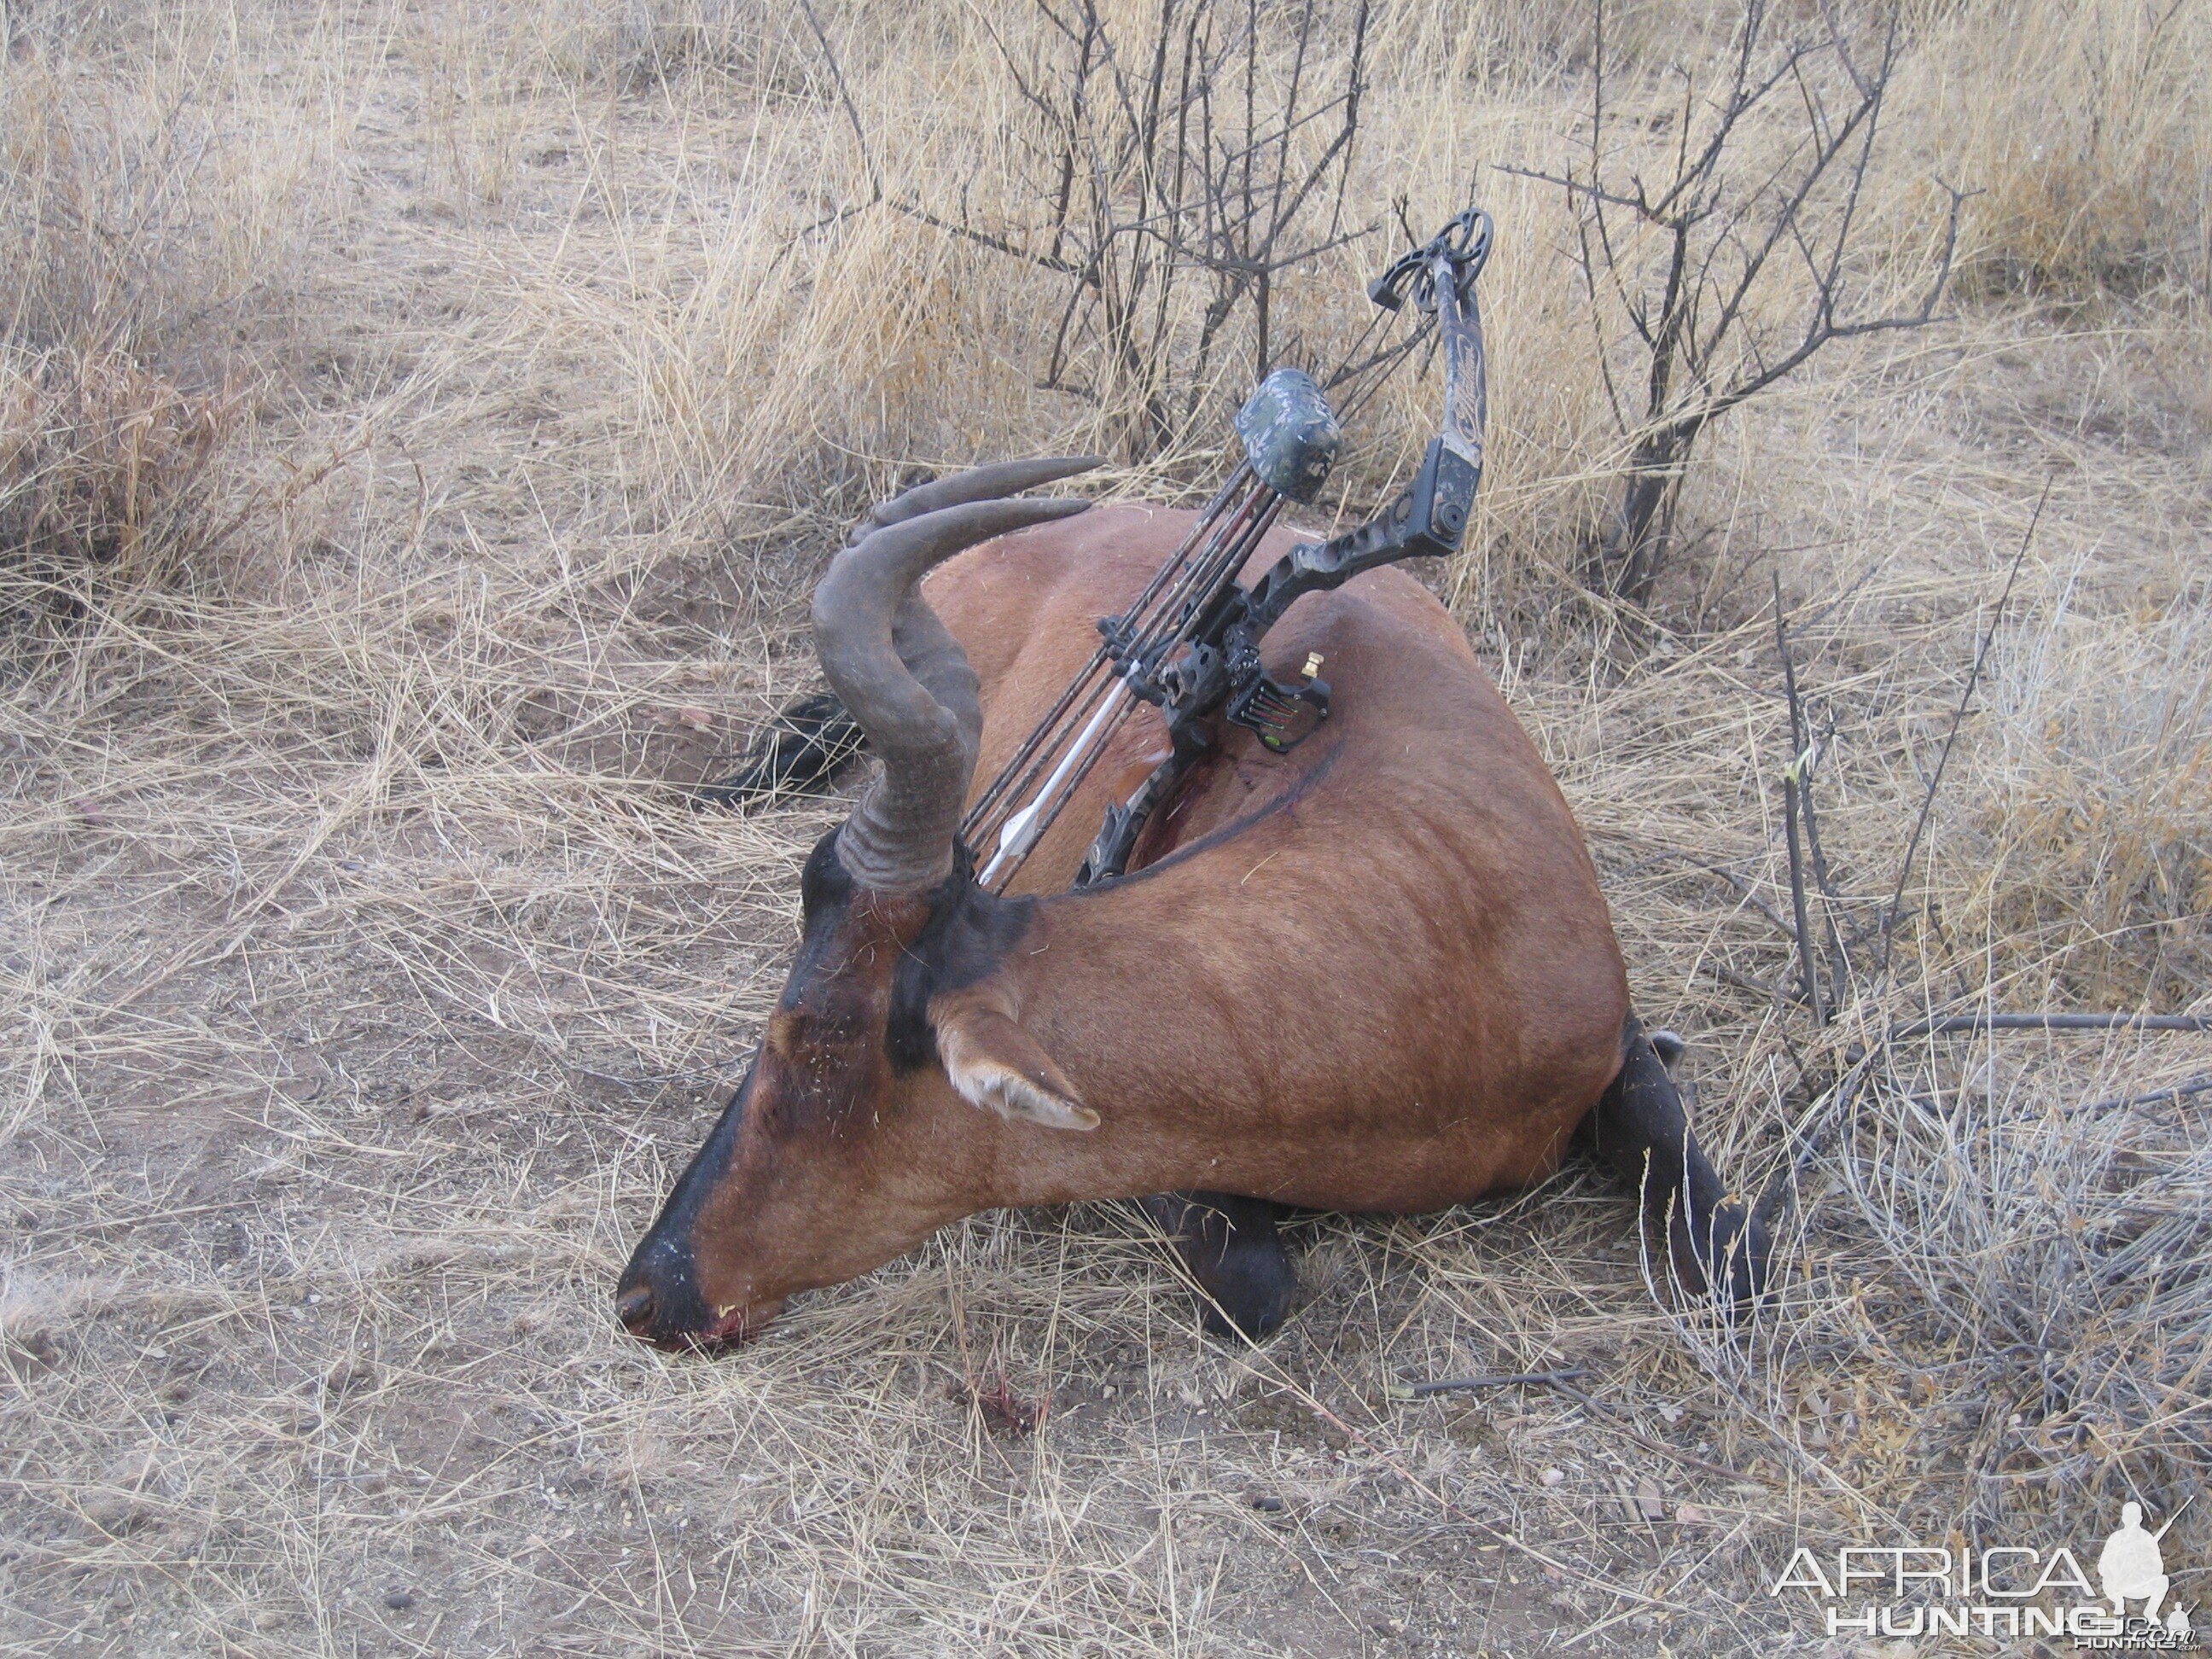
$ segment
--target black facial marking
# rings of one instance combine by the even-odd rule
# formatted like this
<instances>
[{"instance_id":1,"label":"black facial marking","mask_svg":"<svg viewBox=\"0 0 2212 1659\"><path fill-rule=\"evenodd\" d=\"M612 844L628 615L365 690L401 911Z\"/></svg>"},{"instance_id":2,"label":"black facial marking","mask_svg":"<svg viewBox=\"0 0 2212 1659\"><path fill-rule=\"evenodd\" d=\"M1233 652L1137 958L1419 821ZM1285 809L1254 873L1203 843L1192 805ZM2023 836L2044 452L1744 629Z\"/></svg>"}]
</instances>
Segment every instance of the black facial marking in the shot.
<instances>
[{"instance_id":1,"label":"black facial marking","mask_svg":"<svg viewBox=\"0 0 2212 1659\"><path fill-rule=\"evenodd\" d=\"M706 1327L713 1316L698 1288L696 1261L690 1239L700 1210L724 1174L743 1124L757 1066L757 1062L732 1097L714 1129L675 1185L657 1218L637 1245L617 1284L617 1298L641 1290L649 1295L650 1323L637 1333L657 1341L676 1340Z\"/></svg>"},{"instance_id":2,"label":"black facial marking","mask_svg":"<svg viewBox=\"0 0 2212 1659\"><path fill-rule=\"evenodd\" d=\"M801 879L802 924L803 939L799 957L794 963L791 983L795 986L801 981L800 968L809 964L809 945L819 955L819 940L826 932L819 924L842 915L856 890L853 879L836 854L836 830L833 830L819 838L804 866Z\"/></svg>"},{"instance_id":3,"label":"black facial marking","mask_svg":"<svg viewBox=\"0 0 2212 1659\"><path fill-rule=\"evenodd\" d=\"M970 986L993 973L1029 926L1036 904L1031 897L1006 899L981 889L975 881L973 860L965 847L956 846L952 872L927 897L928 920L895 965L885 1048L896 1071L908 1073L937 1060L936 1040L927 1014L929 1002L939 993ZM817 1031L838 1018L836 986L841 964L833 955L847 912L860 891L836 854L834 830L816 844L802 875L803 938L779 1009L805 1012Z\"/></svg>"},{"instance_id":4,"label":"black facial marking","mask_svg":"<svg viewBox=\"0 0 2212 1659\"><path fill-rule=\"evenodd\" d=\"M936 1038L927 1012L930 1000L939 993L963 988L985 978L997 968L1029 926L1036 902L1031 897L1003 898L981 889L974 879L972 861L966 848L956 845L954 871L930 899L930 916L923 930L902 958L896 971L886 1047L896 1071L908 1073L937 1060Z\"/></svg>"}]
</instances>

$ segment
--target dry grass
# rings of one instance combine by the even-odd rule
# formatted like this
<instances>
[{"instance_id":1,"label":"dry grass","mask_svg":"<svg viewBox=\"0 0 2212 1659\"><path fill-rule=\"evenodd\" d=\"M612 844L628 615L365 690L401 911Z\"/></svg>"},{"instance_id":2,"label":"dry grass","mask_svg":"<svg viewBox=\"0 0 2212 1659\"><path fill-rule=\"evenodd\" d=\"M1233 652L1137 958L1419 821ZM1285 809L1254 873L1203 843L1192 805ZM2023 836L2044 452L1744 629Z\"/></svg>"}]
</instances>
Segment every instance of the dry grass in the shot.
<instances>
[{"instance_id":1,"label":"dry grass","mask_svg":"<svg viewBox=\"0 0 2212 1659\"><path fill-rule=\"evenodd\" d=\"M2115 291L2129 295L2157 290L2212 298L2212 101L2200 70L2212 44L2212 15L2196 4L2063 5L2040 0L2008 0L2007 3L1964 7L1930 25L1924 109L1916 111L1942 167L1985 191L1976 204L1970 270L1985 293L2022 292L2075 302ZM1984 95L1992 76L2018 91L2002 100Z\"/></svg>"},{"instance_id":2,"label":"dry grass","mask_svg":"<svg viewBox=\"0 0 2212 1659\"><path fill-rule=\"evenodd\" d=\"M218 398L190 396L118 353L99 356L58 350L18 361L0 360L0 627L16 647L46 643L51 632L167 587L179 579L187 562L220 537L206 489L210 459L225 433L227 410Z\"/></svg>"},{"instance_id":3,"label":"dry grass","mask_svg":"<svg viewBox=\"0 0 2212 1659\"><path fill-rule=\"evenodd\" d=\"M1732 1341L1652 1298L1621 1195L1579 1170L1534 1194L1413 1220L1326 1220L1301 1237L1307 1305L1262 1352L1206 1343L1165 1263L1118 1210L978 1218L714 1363L666 1359L611 1330L611 1275L740 1066L794 929L796 869L835 802L741 819L684 811L674 796L808 676L793 618L842 517L904 464L1038 450L1097 434L1111 414L1033 386L1048 283L882 210L799 234L852 194L858 158L810 39L757 6L148 4L34 12L0 77L9 189L9 412L0 511L8 562L146 545L125 605L100 587L8 677L0 710L0 1643L8 1652L1765 1652L1817 1644L1765 1593L1788 1543L2094 1543L2128 1492L2163 1516L2199 1491L2208 1463L2205 1097L2084 1109L2212 1071L2212 1040L2167 1035L1881 1041L1893 1019L1933 1008L2204 1007L2212 906L2212 588L2203 568L2211 347L2178 189L2203 176L2203 9L2064 8L2068 27L1992 27L1993 3L1930 18L1887 188L1900 274L1925 250L1915 167L1989 186L1976 257L2003 270L1943 329L1838 358L1718 431L1686 506L1703 538L1646 626L1593 605L1565 576L1619 452L1547 195L1478 167L1545 161L1573 123L1580 35L1547 8L1387 6L1358 195L1431 222L1477 176L1503 232L1487 287L1498 429L1480 547L1436 576L1553 763L1593 840L1646 1015L1689 1031L1705 1133L1747 1182L1833 1124L1798 1176L1782 1304ZM1825 749L1819 795L1846 931L1873 930L1977 639L1996 621L1990 665L1936 809L1886 975L1862 967L1832 1028L1753 988L1789 975L1776 779L1789 747L1766 580L1779 566ZM820 7L905 183L997 213L1020 210L981 10ZM1542 1389L1397 1402L1393 1382L1559 1364L1589 1365L1597 1410ZM1350 489L1379 489L1427 416L1410 382L1377 405ZM1658 3L1624 14L1655 76L1720 14ZM1358 292L1361 252L1323 262L1285 302L1319 338ZM1129 494L1186 490L1209 465L1200 445L1114 478ZM2049 169L2016 135L2106 112ZM2005 617L1990 610L2046 482L2051 497ZM2212 1540L2201 1501L2169 1541L2191 1573ZM1620 1489L1650 1482L1662 1519L1625 1519Z\"/></svg>"}]
</instances>

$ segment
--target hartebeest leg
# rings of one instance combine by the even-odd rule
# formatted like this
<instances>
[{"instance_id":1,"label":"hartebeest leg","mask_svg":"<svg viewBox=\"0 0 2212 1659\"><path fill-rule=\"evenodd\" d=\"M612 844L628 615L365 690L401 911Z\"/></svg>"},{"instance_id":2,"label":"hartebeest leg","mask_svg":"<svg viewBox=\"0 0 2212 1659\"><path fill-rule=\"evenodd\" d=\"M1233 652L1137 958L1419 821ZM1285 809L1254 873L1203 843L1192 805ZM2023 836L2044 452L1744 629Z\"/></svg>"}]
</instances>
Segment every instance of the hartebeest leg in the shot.
<instances>
[{"instance_id":1,"label":"hartebeest leg","mask_svg":"<svg viewBox=\"0 0 2212 1659\"><path fill-rule=\"evenodd\" d=\"M1146 1212L1174 1246L1200 1291L1204 1328L1217 1337L1240 1334L1255 1340L1276 1330L1288 1313L1297 1282L1276 1227L1277 1206L1267 1201L1218 1192L1156 1194L1141 1200Z\"/></svg>"},{"instance_id":2,"label":"hartebeest leg","mask_svg":"<svg viewBox=\"0 0 2212 1659\"><path fill-rule=\"evenodd\" d=\"M724 778L701 782L693 791L692 799L701 804L744 806L786 794L826 789L843 766L860 753L865 736L834 692L821 692L789 702L756 735L739 769Z\"/></svg>"},{"instance_id":3,"label":"hartebeest leg","mask_svg":"<svg viewBox=\"0 0 2212 1659\"><path fill-rule=\"evenodd\" d=\"M1668 1239L1677 1272L1687 1285L1702 1291L1717 1274L1724 1279L1735 1305L1745 1308L1762 1292L1766 1281L1770 1241L1745 1198L1729 1192L1691 1134L1680 1095L1652 1038L1632 1015L1625 1027L1623 1069L1582 1126L1593 1150L1638 1188L1644 1214L1669 1217Z\"/></svg>"}]
</instances>

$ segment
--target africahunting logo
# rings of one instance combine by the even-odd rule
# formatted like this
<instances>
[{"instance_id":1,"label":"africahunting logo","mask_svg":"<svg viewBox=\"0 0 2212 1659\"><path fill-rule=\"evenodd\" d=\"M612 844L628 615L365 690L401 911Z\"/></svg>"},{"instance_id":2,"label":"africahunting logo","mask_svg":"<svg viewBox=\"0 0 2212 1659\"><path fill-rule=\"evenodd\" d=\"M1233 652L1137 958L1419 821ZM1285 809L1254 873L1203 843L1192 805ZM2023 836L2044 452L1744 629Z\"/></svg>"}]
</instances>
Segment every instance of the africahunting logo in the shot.
<instances>
[{"instance_id":1,"label":"africahunting logo","mask_svg":"<svg viewBox=\"0 0 2212 1659\"><path fill-rule=\"evenodd\" d=\"M1924 1636L2071 1637L2077 1649L2106 1651L2174 1651L2197 1645L2189 1609L2176 1603L2161 1543L2179 1512L2153 1532L2144 1526L2142 1505L2129 1501L2122 1508L2120 1526L2105 1541L2094 1561L2094 1585L2073 1551L2063 1545L2049 1552L2019 1546L1975 1548L1850 1547L1838 1549L1829 1565L1806 1547L1798 1548L1769 1592L1780 1598L1802 1590L1815 1601L1829 1636L1856 1634L1893 1638Z\"/></svg>"}]
</instances>

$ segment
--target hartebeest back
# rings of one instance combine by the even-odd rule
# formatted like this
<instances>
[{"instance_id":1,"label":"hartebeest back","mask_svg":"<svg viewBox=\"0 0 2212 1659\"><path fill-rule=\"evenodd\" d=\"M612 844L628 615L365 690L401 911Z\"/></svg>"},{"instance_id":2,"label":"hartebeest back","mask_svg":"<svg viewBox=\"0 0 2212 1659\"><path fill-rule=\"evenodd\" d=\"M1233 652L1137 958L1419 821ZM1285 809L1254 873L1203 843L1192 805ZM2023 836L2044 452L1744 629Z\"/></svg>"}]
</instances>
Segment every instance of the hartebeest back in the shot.
<instances>
[{"instance_id":1,"label":"hartebeest back","mask_svg":"<svg viewBox=\"0 0 2212 1659\"><path fill-rule=\"evenodd\" d=\"M623 1274L618 1311L632 1331L667 1344L715 1343L756 1334L793 1292L846 1280L909 1249L950 1220L989 1207L1149 1196L1222 1316L1256 1334L1281 1319L1294 1285L1270 1206L1426 1212L1544 1178L1581 1125L1655 1204L1674 1203L1676 1256L1687 1274L1727 1254L1732 1290L1747 1294L1762 1272L1765 1244L1693 1146L1668 1074L1631 1014L1624 967L1590 860L1557 785L1446 611L1411 576L1387 568L1299 601L1266 640L1271 668L1324 656L1335 712L1310 742L1280 757L1233 726L1149 831L1130 875L1066 892L1103 810L1150 771L1165 739L1158 718L1132 720L1005 897L979 889L955 831L975 782L1011 753L1096 646L1095 619L1123 607L1185 533L1190 515L1171 509L997 498L1076 470L1078 463L1033 463L960 475L886 504L830 570L816 595L816 637L825 673L884 764L846 823L817 844L805 872L803 939L750 1072Z\"/></svg>"}]
</instances>

